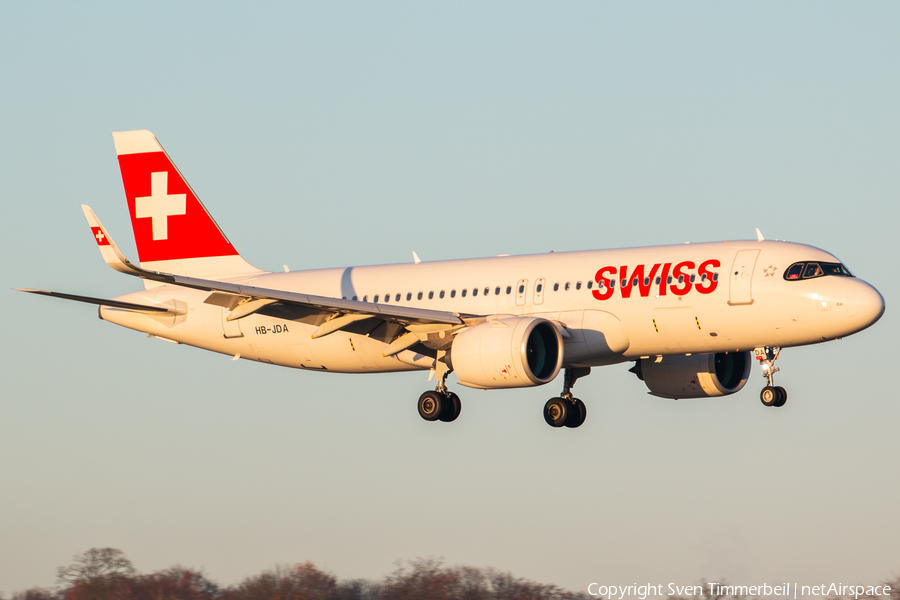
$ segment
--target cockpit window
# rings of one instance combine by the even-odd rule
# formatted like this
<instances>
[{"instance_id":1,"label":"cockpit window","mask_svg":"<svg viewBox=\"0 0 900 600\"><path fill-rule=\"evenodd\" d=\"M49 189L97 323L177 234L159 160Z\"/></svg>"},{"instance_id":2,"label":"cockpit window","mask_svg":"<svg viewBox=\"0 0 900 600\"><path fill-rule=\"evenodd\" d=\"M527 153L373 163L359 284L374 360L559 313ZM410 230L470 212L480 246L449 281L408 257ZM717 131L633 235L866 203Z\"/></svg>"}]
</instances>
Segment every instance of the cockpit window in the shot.
<instances>
[{"instance_id":1,"label":"cockpit window","mask_svg":"<svg viewBox=\"0 0 900 600\"><path fill-rule=\"evenodd\" d=\"M800 279L801 275L803 271L804 263L796 263L798 264L791 265L785 273L784 278L788 280L793 280Z\"/></svg>"},{"instance_id":2,"label":"cockpit window","mask_svg":"<svg viewBox=\"0 0 900 600\"><path fill-rule=\"evenodd\" d=\"M784 279L789 280L809 279L824 276L832 276L853 277L852 273L841 263L807 262L809 263L796 263L787 268L784 274Z\"/></svg>"},{"instance_id":3,"label":"cockpit window","mask_svg":"<svg viewBox=\"0 0 900 600\"><path fill-rule=\"evenodd\" d=\"M848 277L853 277L852 273L841 263L819 263L824 271L825 275L843 276Z\"/></svg>"},{"instance_id":4,"label":"cockpit window","mask_svg":"<svg viewBox=\"0 0 900 600\"><path fill-rule=\"evenodd\" d=\"M805 279L817 277L824 275L824 273L818 263L807 263L806 267L803 274L803 278Z\"/></svg>"}]
</instances>

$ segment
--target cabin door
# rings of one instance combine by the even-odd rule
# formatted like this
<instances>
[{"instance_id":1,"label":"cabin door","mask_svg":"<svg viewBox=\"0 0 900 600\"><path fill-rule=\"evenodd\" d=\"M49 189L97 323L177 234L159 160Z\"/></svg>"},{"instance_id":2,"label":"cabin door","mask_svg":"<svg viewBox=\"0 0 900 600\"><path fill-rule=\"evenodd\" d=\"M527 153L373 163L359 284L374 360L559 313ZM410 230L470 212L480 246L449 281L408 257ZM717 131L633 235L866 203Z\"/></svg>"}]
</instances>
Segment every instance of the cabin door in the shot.
<instances>
[{"instance_id":1,"label":"cabin door","mask_svg":"<svg viewBox=\"0 0 900 600\"><path fill-rule=\"evenodd\" d=\"M737 253L733 263L729 278L730 282L729 299L729 305L748 305L753 303L752 292L752 278L759 251L760 250L745 250Z\"/></svg>"}]
</instances>

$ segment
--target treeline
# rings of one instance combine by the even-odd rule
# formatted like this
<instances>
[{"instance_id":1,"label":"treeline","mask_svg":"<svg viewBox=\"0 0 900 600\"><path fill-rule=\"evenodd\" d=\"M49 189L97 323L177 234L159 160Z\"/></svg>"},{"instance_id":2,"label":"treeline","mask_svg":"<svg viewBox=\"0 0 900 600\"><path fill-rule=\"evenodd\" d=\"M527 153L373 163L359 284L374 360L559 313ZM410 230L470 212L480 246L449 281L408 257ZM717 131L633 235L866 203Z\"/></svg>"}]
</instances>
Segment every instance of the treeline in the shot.
<instances>
[{"instance_id":1,"label":"treeline","mask_svg":"<svg viewBox=\"0 0 900 600\"><path fill-rule=\"evenodd\" d=\"M177 566L147 574L140 574L121 551L111 548L95 549L74 557L72 563L57 570L58 587L52 588L33 588L14 594L10 600L584 600L598 597L582 592L572 592L553 585L537 583L489 568L446 566L441 561L420 559L401 566L377 582L361 579L342 580L308 562L288 567L278 567L247 578L233 586L223 586L210 580L199 570ZM856 599L834 595L826 600L900 600L900 575L892 581L883 582L891 587L890 596L861 596ZM671 597L666 600L755 600L747 597L714 594L702 580L703 594L691 597Z\"/></svg>"},{"instance_id":2,"label":"treeline","mask_svg":"<svg viewBox=\"0 0 900 600\"><path fill-rule=\"evenodd\" d=\"M399 567L380 581L358 579L342 580L308 562L289 567L278 567L247 578L233 586L221 586L196 569L177 566L147 574L138 573L122 552L111 548L94 549L74 557L71 565L57 569L58 586L52 589L34 588L14 594L10 600L585 600L592 597L584 593L571 592L554 585L536 583L488 568L446 566L435 560L416 560Z\"/></svg>"}]
</instances>

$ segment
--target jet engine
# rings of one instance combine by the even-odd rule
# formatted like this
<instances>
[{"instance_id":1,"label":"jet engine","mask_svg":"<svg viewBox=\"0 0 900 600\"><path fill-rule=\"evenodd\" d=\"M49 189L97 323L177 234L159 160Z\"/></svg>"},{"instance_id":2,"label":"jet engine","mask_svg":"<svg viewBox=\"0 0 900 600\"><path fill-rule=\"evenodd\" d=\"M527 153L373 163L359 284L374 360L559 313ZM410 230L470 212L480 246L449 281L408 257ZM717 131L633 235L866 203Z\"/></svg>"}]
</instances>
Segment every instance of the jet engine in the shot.
<instances>
[{"instance_id":1,"label":"jet engine","mask_svg":"<svg viewBox=\"0 0 900 600\"><path fill-rule=\"evenodd\" d=\"M631 370L647 385L652 395L674 399L711 397L728 395L741 390L748 381L752 360L751 352L724 353L664 356L660 362L650 359L640 359Z\"/></svg>"},{"instance_id":2,"label":"jet engine","mask_svg":"<svg viewBox=\"0 0 900 600\"><path fill-rule=\"evenodd\" d=\"M511 388L541 385L552 381L559 373L563 360L563 342L559 329L548 320L531 317L509 317L489 321L464 330L456 335L450 350L450 362L462 385L484 389Z\"/></svg>"}]
</instances>

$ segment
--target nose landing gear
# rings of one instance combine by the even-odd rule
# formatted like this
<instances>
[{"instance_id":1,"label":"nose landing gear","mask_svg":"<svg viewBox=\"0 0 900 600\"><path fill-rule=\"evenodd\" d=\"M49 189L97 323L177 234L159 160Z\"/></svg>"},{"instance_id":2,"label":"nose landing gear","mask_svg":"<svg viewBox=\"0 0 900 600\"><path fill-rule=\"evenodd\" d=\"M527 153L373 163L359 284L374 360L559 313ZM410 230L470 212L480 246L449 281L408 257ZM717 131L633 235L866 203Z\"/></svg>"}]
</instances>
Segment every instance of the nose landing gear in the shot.
<instances>
[{"instance_id":1,"label":"nose landing gear","mask_svg":"<svg viewBox=\"0 0 900 600\"><path fill-rule=\"evenodd\" d=\"M780 370L773 365L780 355L781 347L764 347L755 349L754 353L762 368L763 374L767 381L767 385L762 390L760 394L760 400L765 406L776 407L784 406L787 399L787 392L782 386L773 386L774 373Z\"/></svg>"},{"instance_id":2,"label":"nose landing gear","mask_svg":"<svg viewBox=\"0 0 900 600\"><path fill-rule=\"evenodd\" d=\"M546 423L553 427L562 427L577 428L584 423L587 411L584 402L574 397L571 390L576 380L590 374L590 367L566 367L564 375L564 388L560 397L552 398L545 404L543 413Z\"/></svg>"}]
</instances>

